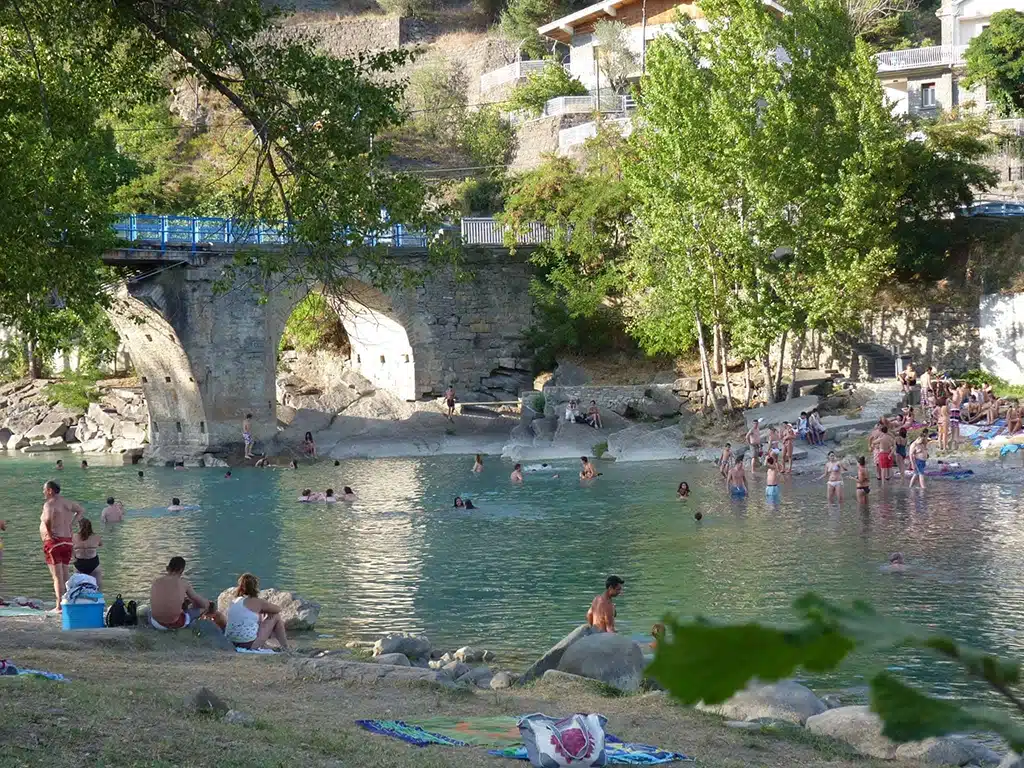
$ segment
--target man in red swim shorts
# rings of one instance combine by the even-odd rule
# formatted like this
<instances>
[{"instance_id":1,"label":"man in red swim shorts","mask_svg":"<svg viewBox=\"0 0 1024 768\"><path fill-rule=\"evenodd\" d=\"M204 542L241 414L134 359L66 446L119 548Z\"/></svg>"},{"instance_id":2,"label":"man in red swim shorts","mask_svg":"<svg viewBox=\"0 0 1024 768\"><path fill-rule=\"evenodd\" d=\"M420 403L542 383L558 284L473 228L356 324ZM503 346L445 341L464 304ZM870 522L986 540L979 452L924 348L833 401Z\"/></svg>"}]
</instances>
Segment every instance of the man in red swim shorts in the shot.
<instances>
[{"instance_id":1,"label":"man in red swim shorts","mask_svg":"<svg viewBox=\"0 0 1024 768\"><path fill-rule=\"evenodd\" d=\"M891 479L891 471L896 465L893 453L895 445L895 441L889 433L889 429L887 425L880 426L880 433L875 441L875 448L877 452L877 462L880 472L880 477L883 484Z\"/></svg>"},{"instance_id":2,"label":"man in red swim shorts","mask_svg":"<svg viewBox=\"0 0 1024 768\"><path fill-rule=\"evenodd\" d=\"M66 499L60 495L60 486L54 479L46 482L43 489L45 501L41 512L40 533L45 561L51 573L57 602L56 611L61 612L61 604L69 574L69 565L73 556L72 533L72 526L75 520L84 514L84 509L76 502Z\"/></svg>"}]
</instances>

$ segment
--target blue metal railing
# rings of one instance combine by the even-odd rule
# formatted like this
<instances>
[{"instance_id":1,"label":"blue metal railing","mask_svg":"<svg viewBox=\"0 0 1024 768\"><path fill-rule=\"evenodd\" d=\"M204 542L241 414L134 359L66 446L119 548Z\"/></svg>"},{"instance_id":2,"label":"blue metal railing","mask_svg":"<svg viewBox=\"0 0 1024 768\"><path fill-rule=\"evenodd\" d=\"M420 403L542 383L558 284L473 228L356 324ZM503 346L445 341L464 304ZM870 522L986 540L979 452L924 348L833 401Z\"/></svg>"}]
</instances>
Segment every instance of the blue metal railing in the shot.
<instances>
[{"instance_id":1,"label":"blue metal railing","mask_svg":"<svg viewBox=\"0 0 1024 768\"><path fill-rule=\"evenodd\" d=\"M165 250L169 247L191 246L194 251L198 246L217 245L252 245L269 246L286 244L290 239L290 226L283 224L270 224L262 222L242 222L230 219L206 217L131 214L117 220L112 229L125 241ZM394 247L426 247L428 238L425 232L410 230L403 225L398 224L362 239L368 245L388 245Z\"/></svg>"}]
</instances>

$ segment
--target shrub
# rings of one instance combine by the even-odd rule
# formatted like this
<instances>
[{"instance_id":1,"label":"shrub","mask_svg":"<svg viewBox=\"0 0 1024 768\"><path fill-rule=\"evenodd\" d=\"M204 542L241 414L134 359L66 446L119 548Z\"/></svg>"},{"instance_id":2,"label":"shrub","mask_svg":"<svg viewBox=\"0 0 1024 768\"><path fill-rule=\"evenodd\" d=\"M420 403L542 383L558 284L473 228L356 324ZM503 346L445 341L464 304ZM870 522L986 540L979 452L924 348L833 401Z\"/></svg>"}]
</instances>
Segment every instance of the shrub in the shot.
<instances>
[{"instance_id":1,"label":"shrub","mask_svg":"<svg viewBox=\"0 0 1024 768\"><path fill-rule=\"evenodd\" d=\"M628 89L628 77L641 68L639 56L629 46L629 30L622 22L603 20L595 24L594 35L599 45L594 49L599 52L600 71L607 77L610 87L619 94Z\"/></svg>"},{"instance_id":2,"label":"shrub","mask_svg":"<svg viewBox=\"0 0 1024 768\"><path fill-rule=\"evenodd\" d=\"M45 389L46 395L61 404L76 411L85 412L91 403L99 401L99 393L95 385L100 377L99 373L93 370L85 370L66 376L61 380L49 383Z\"/></svg>"},{"instance_id":3,"label":"shrub","mask_svg":"<svg viewBox=\"0 0 1024 768\"><path fill-rule=\"evenodd\" d=\"M451 146L456 145L462 136L466 117L467 93L467 77L461 65L446 58L437 58L412 72L406 92L409 107L412 111L411 120L418 131L428 137Z\"/></svg>"},{"instance_id":4,"label":"shrub","mask_svg":"<svg viewBox=\"0 0 1024 768\"><path fill-rule=\"evenodd\" d=\"M494 106L484 106L477 110L465 113L461 119L460 144L471 157L475 165L488 167L495 172L499 171L492 166L505 166L511 161L516 145L516 132L507 120L502 117Z\"/></svg>"},{"instance_id":5,"label":"shrub","mask_svg":"<svg viewBox=\"0 0 1024 768\"><path fill-rule=\"evenodd\" d=\"M455 205L464 216L489 216L503 210L505 198L504 185L501 180L485 177L483 178L469 178L459 183L455 188Z\"/></svg>"},{"instance_id":6,"label":"shrub","mask_svg":"<svg viewBox=\"0 0 1024 768\"><path fill-rule=\"evenodd\" d=\"M535 412L542 414L544 413L546 405L546 397L542 394L537 394L532 398L531 407Z\"/></svg>"},{"instance_id":7,"label":"shrub","mask_svg":"<svg viewBox=\"0 0 1024 768\"><path fill-rule=\"evenodd\" d=\"M431 0L377 0L379 6L388 14L406 17L421 17L434 9L435 3Z\"/></svg>"},{"instance_id":8,"label":"shrub","mask_svg":"<svg viewBox=\"0 0 1024 768\"><path fill-rule=\"evenodd\" d=\"M507 40L519 46L521 51L529 56L538 57L545 55L550 51L550 44L537 34L537 27L549 22L558 14L559 4L554 0L510 0L506 9L502 12L499 22L499 32Z\"/></svg>"},{"instance_id":9,"label":"shrub","mask_svg":"<svg viewBox=\"0 0 1024 768\"><path fill-rule=\"evenodd\" d=\"M531 73L525 82L519 85L513 90L507 103L508 111L523 110L535 116L541 115L545 104L548 100L562 96L587 95L587 90L579 80L571 76L562 66L555 63L538 71Z\"/></svg>"},{"instance_id":10,"label":"shrub","mask_svg":"<svg viewBox=\"0 0 1024 768\"><path fill-rule=\"evenodd\" d=\"M306 352L311 352L326 349L332 349L341 353L347 353L350 348L348 336L337 313L322 294L311 292L297 304L287 322L279 344L279 351L294 349Z\"/></svg>"}]
</instances>

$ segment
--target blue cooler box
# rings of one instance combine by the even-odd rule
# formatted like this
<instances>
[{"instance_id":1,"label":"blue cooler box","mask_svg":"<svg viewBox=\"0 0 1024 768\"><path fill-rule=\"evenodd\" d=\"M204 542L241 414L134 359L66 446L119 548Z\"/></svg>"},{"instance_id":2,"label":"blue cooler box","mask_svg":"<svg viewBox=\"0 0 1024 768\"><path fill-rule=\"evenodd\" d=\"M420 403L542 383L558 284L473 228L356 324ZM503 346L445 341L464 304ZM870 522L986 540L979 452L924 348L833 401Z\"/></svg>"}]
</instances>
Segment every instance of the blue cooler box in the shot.
<instances>
[{"instance_id":1,"label":"blue cooler box","mask_svg":"<svg viewBox=\"0 0 1024 768\"><path fill-rule=\"evenodd\" d=\"M64 631L101 628L105 627L105 602L102 593L89 593L91 597L96 597L95 601L79 598L73 603L62 603L62 627Z\"/></svg>"}]
</instances>

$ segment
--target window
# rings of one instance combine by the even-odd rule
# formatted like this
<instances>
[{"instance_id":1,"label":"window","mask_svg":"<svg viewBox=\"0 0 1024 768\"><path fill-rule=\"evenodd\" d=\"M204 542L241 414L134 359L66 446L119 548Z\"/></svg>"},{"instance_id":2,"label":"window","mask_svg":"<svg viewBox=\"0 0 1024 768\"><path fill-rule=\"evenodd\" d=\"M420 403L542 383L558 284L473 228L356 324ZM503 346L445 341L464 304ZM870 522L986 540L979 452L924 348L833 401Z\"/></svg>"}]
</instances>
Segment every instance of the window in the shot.
<instances>
[{"instance_id":1,"label":"window","mask_svg":"<svg viewBox=\"0 0 1024 768\"><path fill-rule=\"evenodd\" d=\"M929 83L923 83L921 86L921 108L932 108L936 107L936 84L933 82Z\"/></svg>"}]
</instances>

